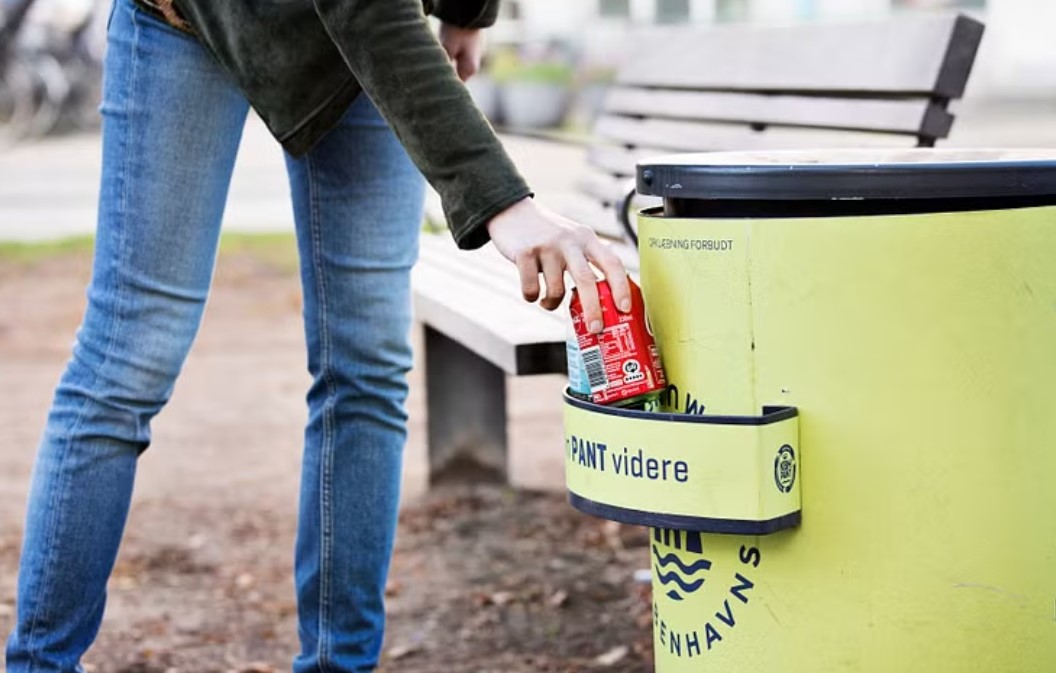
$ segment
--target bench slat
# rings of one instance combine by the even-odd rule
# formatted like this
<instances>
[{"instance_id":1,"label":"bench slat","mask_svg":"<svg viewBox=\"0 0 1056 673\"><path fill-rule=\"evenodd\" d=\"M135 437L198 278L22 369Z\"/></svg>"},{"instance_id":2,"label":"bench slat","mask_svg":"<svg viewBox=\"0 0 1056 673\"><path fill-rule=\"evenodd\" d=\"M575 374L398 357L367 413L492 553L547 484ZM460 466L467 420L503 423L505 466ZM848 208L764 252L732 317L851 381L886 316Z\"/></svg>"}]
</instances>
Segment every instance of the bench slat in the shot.
<instances>
[{"instance_id":1,"label":"bench slat","mask_svg":"<svg viewBox=\"0 0 1056 673\"><path fill-rule=\"evenodd\" d=\"M626 147L599 143L591 146L588 151L588 164L604 172L631 180L636 175L636 166L639 161L670 152L670 150L664 150L656 148L641 148L627 149Z\"/></svg>"},{"instance_id":2,"label":"bench slat","mask_svg":"<svg viewBox=\"0 0 1056 673\"><path fill-rule=\"evenodd\" d=\"M423 259L414 269L414 306L417 319L449 337L508 373L515 375L563 372L564 368L564 343L566 327L560 318L537 307L483 287L476 279L456 275Z\"/></svg>"},{"instance_id":3,"label":"bench slat","mask_svg":"<svg viewBox=\"0 0 1056 673\"><path fill-rule=\"evenodd\" d=\"M504 298L514 298L521 302L520 280L516 267L504 258L491 246L472 251L458 250L447 235L422 235L420 239L419 263L429 264L453 274L473 278L475 282L482 283ZM612 249L633 273L638 269L637 251L623 237L623 231L613 219L613 232L618 232L618 236L602 237L602 241ZM563 321L568 307L551 312L535 307L538 314ZM563 196L571 197L580 203L588 205L594 203L582 195L568 194ZM557 211L572 220L581 221L564 211ZM533 308L531 304L521 301L526 307Z\"/></svg>"},{"instance_id":4,"label":"bench slat","mask_svg":"<svg viewBox=\"0 0 1056 673\"><path fill-rule=\"evenodd\" d=\"M609 114L705 121L721 121L757 124L872 131L938 138L946 137L952 125L953 116L940 104L928 99L877 100L858 98L831 98L816 96L799 96L647 89L616 87L606 97L604 108Z\"/></svg>"},{"instance_id":5,"label":"bench slat","mask_svg":"<svg viewBox=\"0 0 1056 673\"><path fill-rule=\"evenodd\" d=\"M459 250L447 234L421 236L419 259L456 274L477 280L496 292L518 297L520 296L519 276L515 266L501 256L493 246L486 246L480 249L469 251Z\"/></svg>"},{"instance_id":6,"label":"bench slat","mask_svg":"<svg viewBox=\"0 0 1056 673\"><path fill-rule=\"evenodd\" d=\"M601 237L606 239L619 240L624 237L624 233L617 220L615 211L613 207L604 205L598 200L583 194L573 193L558 194L548 199L555 211L572 220L590 227Z\"/></svg>"},{"instance_id":7,"label":"bench slat","mask_svg":"<svg viewBox=\"0 0 1056 673\"><path fill-rule=\"evenodd\" d=\"M628 177L618 177L608 174L592 170L588 170L585 174L579 177L576 182L576 187L584 193L597 200L609 208L616 208L626 196L629 190L634 188L634 183Z\"/></svg>"},{"instance_id":8,"label":"bench slat","mask_svg":"<svg viewBox=\"0 0 1056 673\"><path fill-rule=\"evenodd\" d=\"M618 177L594 171L590 171L579 179L576 184L578 188L591 197L606 205L615 219L616 215L614 208L618 208L627 193L629 183L626 177ZM655 197L636 195L632 203L632 209L662 205L662 200Z\"/></svg>"},{"instance_id":9,"label":"bench slat","mask_svg":"<svg viewBox=\"0 0 1056 673\"><path fill-rule=\"evenodd\" d=\"M594 130L597 136L628 146L646 146L673 152L745 150L857 147L906 147L912 144L909 137L845 131L826 132L808 129L783 128L764 131L753 131L750 127L731 124L709 124L659 119L644 119L607 115L598 120Z\"/></svg>"},{"instance_id":10,"label":"bench slat","mask_svg":"<svg viewBox=\"0 0 1056 673\"><path fill-rule=\"evenodd\" d=\"M490 289L505 300L519 302L529 309L534 307L522 299L519 275L515 266L501 256L493 246L486 246L478 250L470 251L458 250L446 235L426 235L421 237L420 263L429 264L448 273L469 279ZM637 270L636 252L624 240L602 239L627 265L629 252L633 261L627 268ZM563 322L567 313L567 300L565 307L549 312L536 306L533 312L545 317ZM576 196L580 202L591 203L586 197ZM563 211L558 211L573 220L580 221ZM617 229L622 238L622 229Z\"/></svg>"},{"instance_id":11,"label":"bench slat","mask_svg":"<svg viewBox=\"0 0 1056 673\"><path fill-rule=\"evenodd\" d=\"M955 98L962 96L984 28L979 22L962 15L939 14L933 15L908 15L889 20L839 24L817 23L783 27L760 27L734 26L659 33L654 40L640 40L640 54L621 69L617 79L619 83L644 86L712 90L790 92L851 92L869 94L898 94Z\"/></svg>"}]
</instances>

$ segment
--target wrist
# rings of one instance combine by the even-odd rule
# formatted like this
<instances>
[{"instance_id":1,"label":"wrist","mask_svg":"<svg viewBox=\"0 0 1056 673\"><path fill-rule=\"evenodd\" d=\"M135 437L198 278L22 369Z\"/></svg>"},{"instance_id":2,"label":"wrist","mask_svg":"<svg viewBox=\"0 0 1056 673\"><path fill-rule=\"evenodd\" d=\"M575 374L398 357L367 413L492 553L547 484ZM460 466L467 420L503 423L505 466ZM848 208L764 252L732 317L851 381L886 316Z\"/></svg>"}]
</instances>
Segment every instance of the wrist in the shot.
<instances>
[{"instance_id":1,"label":"wrist","mask_svg":"<svg viewBox=\"0 0 1056 673\"><path fill-rule=\"evenodd\" d=\"M487 222L485 226L490 236L493 236L495 230L503 227L504 223L518 219L532 211L537 207L532 196L526 196L510 205L495 215Z\"/></svg>"}]
</instances>

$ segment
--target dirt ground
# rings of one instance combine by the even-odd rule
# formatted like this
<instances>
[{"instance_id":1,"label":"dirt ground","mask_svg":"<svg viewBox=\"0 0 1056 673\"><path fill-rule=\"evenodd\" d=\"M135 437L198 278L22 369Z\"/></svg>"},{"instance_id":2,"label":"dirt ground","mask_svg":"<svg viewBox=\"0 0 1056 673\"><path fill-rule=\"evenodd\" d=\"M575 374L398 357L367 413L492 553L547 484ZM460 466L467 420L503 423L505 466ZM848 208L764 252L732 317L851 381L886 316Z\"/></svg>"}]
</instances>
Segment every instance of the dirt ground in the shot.
<instances>
[{"instance_id":1,"label":"dirt ground","mask_svg":"<svg viewBox=\"0 0 1056 673\"><path fill-rule=\"evenodd\" d=\"M108 608L101 635L85 662L94 673L258 673L286 670L297 646L291 565L305 383L299 290L287 240L266 240L262 243L233 242L224 249L204 327L171 403L155 424L153 448L142 459L131 521L111 584ZM648 565L644 532L610 525L573 512L561 494L478 486L448 487L421 495L422 459L408 456L408 475L388 602L390 618L382 671L416 673L571 671L604 669L635 673L652 670L648 587L633 583L634 570ZM6 637L13 620L16 569L26 484L50 392L62 368L83 307L83 288L89 273L89 251L82 245L41 255L31 251L0 252L0 637ZM412 378L412 444L422 444L421 374Z\"/></svg>"}]
</instances>

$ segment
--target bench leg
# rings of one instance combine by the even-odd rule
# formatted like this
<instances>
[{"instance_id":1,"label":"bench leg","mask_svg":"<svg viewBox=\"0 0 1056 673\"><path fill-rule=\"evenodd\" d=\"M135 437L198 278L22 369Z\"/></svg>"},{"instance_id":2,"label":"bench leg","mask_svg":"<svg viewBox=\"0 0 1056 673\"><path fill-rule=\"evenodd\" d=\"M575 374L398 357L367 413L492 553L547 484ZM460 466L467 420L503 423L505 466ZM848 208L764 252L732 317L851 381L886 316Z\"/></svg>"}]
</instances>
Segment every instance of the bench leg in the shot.
<instances>
[{"instance_id":1,"label":"bench leg","mask_svg":"<svg viewBox=\"0 0 1056 673\"><path fill-rule=\"evenodd\" d=\"M506 483L507 477L507 428L505 372L439 332L425 325L425 359L428 426L429 482L433 485L447 481L485 481Z\"/></svg>"}]
</instances>

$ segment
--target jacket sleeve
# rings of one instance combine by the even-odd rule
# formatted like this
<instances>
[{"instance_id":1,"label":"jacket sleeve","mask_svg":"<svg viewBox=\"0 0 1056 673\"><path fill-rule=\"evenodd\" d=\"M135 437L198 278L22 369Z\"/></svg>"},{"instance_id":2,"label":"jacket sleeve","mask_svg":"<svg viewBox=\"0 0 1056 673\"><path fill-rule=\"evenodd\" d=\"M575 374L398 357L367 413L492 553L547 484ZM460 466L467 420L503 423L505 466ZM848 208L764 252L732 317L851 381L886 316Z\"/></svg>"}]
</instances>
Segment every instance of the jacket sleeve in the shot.
<instances>
[{"instance_id":1,"label":"jacket sleeve","mask_svg":"<svg viewBox=\"0 0 1056 673\"><path fill-rule=\"evenodd\" d=\"M459 247L477 248L489 240L485 225L496 214L532 193L455 73L445 53L428 26L420 0L313 0L319 18L357 80L395 131L414 162L441 196L447 220ZM467 2L466 7L481 3Z\"/></svg>"},{"instance_id":2,"label":"jacket sleeve","mask_svg":"<svg viewBox=\"0 0 1056 673\"><path fill-rule=\"evenodd\" d=\"M496 22L500 6L500 0L432 0L432 15L446 23L465 28L486 28L491 26Z\"/></svg>"}]
</instances>

